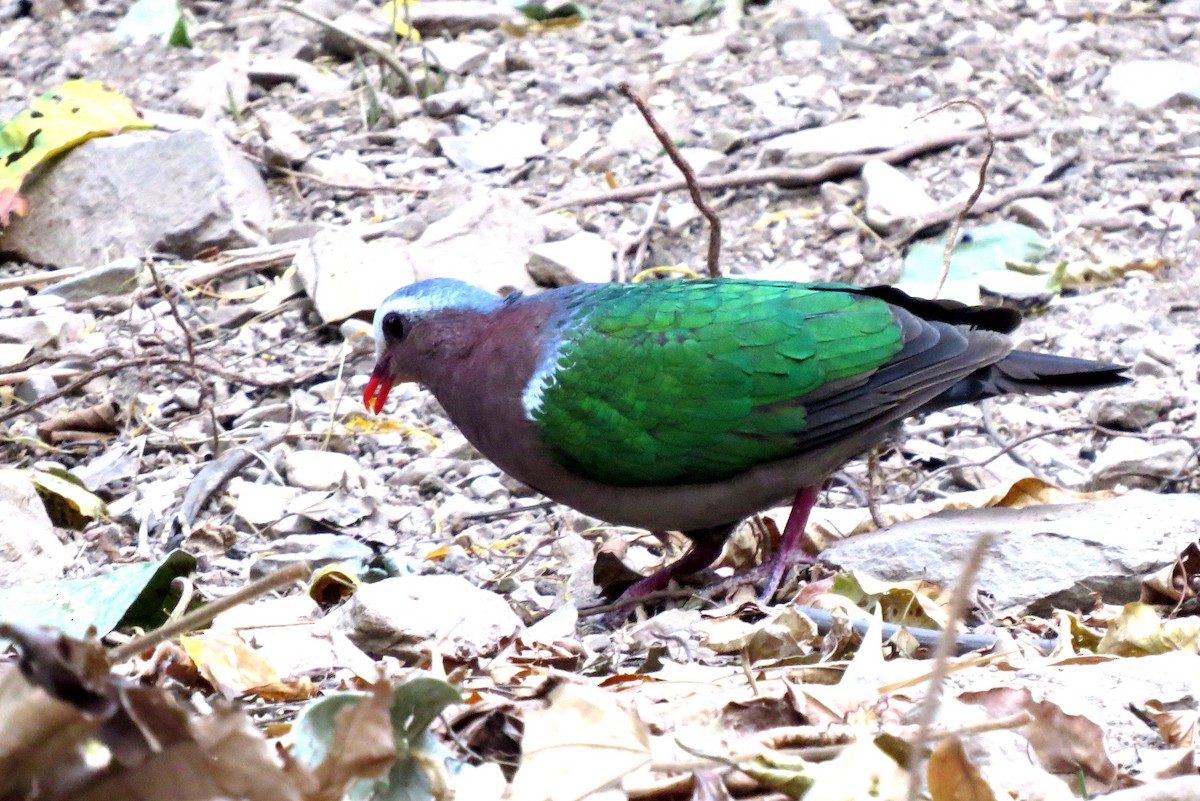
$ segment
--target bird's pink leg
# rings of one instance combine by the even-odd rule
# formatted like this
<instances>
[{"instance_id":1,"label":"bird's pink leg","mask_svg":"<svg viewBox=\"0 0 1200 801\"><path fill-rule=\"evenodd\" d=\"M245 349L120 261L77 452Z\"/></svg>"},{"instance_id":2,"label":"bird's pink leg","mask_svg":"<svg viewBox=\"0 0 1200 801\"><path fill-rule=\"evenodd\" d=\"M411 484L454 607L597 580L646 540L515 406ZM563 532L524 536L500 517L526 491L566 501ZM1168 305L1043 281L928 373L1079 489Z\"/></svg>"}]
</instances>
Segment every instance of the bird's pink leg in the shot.
<instances>
[{"instance_id":1,"label":"bird's pink leg","mask_svg":"<svg viewBox=\"0 0 1200 801\"><path fill-rule=\"evenodd\" d=\"M811 563L815 561L814 555L807 552L800 543L811 511L816 502L819 490L819 485L800 488L796 494L788 519L781 537L781 542L770 563L770 572L767 584L760 598L762 603L769 605L786 571L793 562L800 561Z\"/></svg>"},{"instance_id":2,"label":"bird's pink leg","mask_svg":"<svg viewBox=\"0 0 1200 801\"><path fill-rule=\"evenodd\" d=\"M694 541L688 551L677 560L628 587L620 596L621 600L639 598L651 593L667 588L672 578L699 572L713 563L721 553L724 546L724 538L713 538Z\"/></svg>"}]
</instances>

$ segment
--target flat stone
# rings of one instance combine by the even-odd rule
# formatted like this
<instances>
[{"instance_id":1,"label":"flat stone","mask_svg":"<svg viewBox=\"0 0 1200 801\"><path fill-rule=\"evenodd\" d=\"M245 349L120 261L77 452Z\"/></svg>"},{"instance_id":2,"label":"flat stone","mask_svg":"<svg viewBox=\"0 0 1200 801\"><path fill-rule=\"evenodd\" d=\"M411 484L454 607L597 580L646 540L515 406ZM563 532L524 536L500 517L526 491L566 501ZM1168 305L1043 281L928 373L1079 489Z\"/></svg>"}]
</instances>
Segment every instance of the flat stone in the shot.
<instances>
[{"instance_id":1,"label":"flat stone","mask_svg":"<svg viewBox=\"0 0 1200 801\"><path fill-rule=\"evenodd\" d=\"M538 218L519 195L511 190L488 190L478 186L446 216L431 223L420 237L407 250L417 280L438 277L456 278L499 294L537 288L526 269L533 246L543 241L544 231Z\"/></svg>"},{"instance_id":2,"label":"flat stone","mask_svg":"<svg viewBox=\"0 0 1200 801\"><path fill-rule=\"evenodd\" d=\"M1200 102L1200 66L1190 61L1164 60L1136 60L1113 66L1102 84L1102 89L1117 102L1145 110L1160 107L1177 98L1193 103Z\"/></svg>"},{"instance_id":3,"label":"flat stone","mask_svg":"<svg viewBox=\"0 0 1200 801\"><path fill-rule=\"evenodd\" d=\"M338 322L360 312L373 312L384 299L399 287L412 283L414 279L413 265L406 255L406 243L384 238L368 243L345 229L326 229L317 233L297 254L293 261L305 291L312 300L318 313L325 322Z\"/></svg>"},{"instance_id":4,"label":"flat stone","mask_svg":"<svg viewBox=\"0 0 1200 801\"><path fill-rule=\"evenodd\" d=\"M72 557L69 551L59 540L42 500L30 478L17 470L0 469L0 517L6 522L0 529L0 587L59 578Z\"/></svg>"},{"instance_id":5,"label":"flat stone","mask_svg":"<svg viewBox=\"0 0 1200 801\"><path fill-rule=\"evenodd\" d=\"M426 113L435 118L442 118L457 114L462 114L467 112L471 109L472 105L481 99L482 95L480 91L473 87L459 87L430 95L423 100L423 107Z\"/></svg>"},{"instance_id":6,"label":"flat stone","mask_svg":"<svg viewBox=\"0 0 1200 801\"><path fill-rule=\"evenodd\" d=\"M451 74L465 74L475 72L486 63L490 52L488 48L473 43L454 40L432 39L423 43L422 48L414 48L406 53L406 59L413 63L424 63L427 53L442 69Z\"/></svg>"},{"instance_id":7,"label":"flat stone","mask_svg":"<svg viewBox=\"0 0 1200 801\"><path fill-rule=\"evenodd\" d=\"M542 140L546 127L540 123L524 123L501 121L491 128L468 135L440 137L437 141L444 154L451 162L464 169L477 172L492 170L507 166L518 166L531 158L544 154L547 149Z\"/></svg>"},{"instance_id":8,"label":"flat stone","mask_svg":"<svg viewBox=\"0 0 1200 801\"><path fill-rule=\"evenodd\" d=\"M919 218L936 210L937 204L912 178L886 162L873 160L866 163L862 169L862 177L866 187L865 216L868 225L882 233L890 233L908 220Z\"/></svg>"},{"instance_id":9,"label":"flat stone","mask_svg":"<svg viewBox=\"0 0 1200 801\"><path fill-rule=\"evenodd\" d=\"M1154 483L1159 479L1176 479L1181 477L1193 454L1193 446L1182 440L1149 441L1133 437L1119 437L1108 443L1098 455L1089 472L1089 486L1098 489L1122 483L1128 486L1142 483L1138 479L1149 479Z\"/></svg>"},{"instance_id":10,"label":"flat stone","mask_svg":"<svg viewBox=\"0 0 1200 801\"><path fill-rule=\"evenodd\" d=\"M123 258L98 267L87 270L77 275L64 279L41 290L38 295L56 296L66 300L77 301L89 300L98 296L127 294L136 288L136 280L142 269L142 261L136 258Z\"/></svg>"},{"instance_id":11,"label":"flat stone","mask_svg":"<svg viewBox=\"0 0 1200 801\"><path fill-rule=\"evenodd\" d=\"M123 258L139 258L154 250L191 258L204 249L262 245L272 217L271 199L257 170L228 144L222 134L206 128L191 128L176 132L138 131L89 140L65 153L57 164L27 186L31 209L27 216L16 218L0 238L0 249L37 264L88 268Z\"/></svg>"},{"instance_id":12,"label":"flat stone","mask_svg":"<svg viewBox=\"0 0 1200 801\"><path fill-rule=\"evenodd\" d=\"M558 287L579 283L606 283L611 281L615 265L615 249L606 239L594 233L581 232L560 241L542 243L532 249L528 270L531 276L542 285Z\"/></svg>"},{"instance_id":13,"label":"flat stone","mask_svg":"<svg viewBox=\"0 0 1200 801\"><path fill-rule=\"evenodd\" d=\"M962 560L982 531L998 533L980 572L975 586L993 596L996 615L1046 615L1056 608L1091 608L1095 592L1107 603L1121 603L1139 599L1143 577L1173 562L1184 545L1200 536L1200 495L1134 492L1120 497L1082 503L1012 509L990 508L943 512L891 526L885 530L840 541L821 552L820 560L845 570L860 570L885 580L924 579L948 588L959 578Z\"/></svg>"},{"instance_id":14,"label":"flat stone","mask_svg":"<svg viewBox=\"0 0 1200 801\"><path fill-rule=\"evenodd\" d=\"M424 662L435 647L445 656L462 662L495 654L523 629L523 624L501 596L476 587L461 577L452 575L420 575L392 578L361 586L347 603L330 613L326 619L330 627L343 632L357 645L373 655L393 655L409 664Z\"/></svg>"},{"instance_id":15,"label":"flat stone","mask_svg":"<svg viewBox=\"0 0 1200 801\"><path fill-rule=\"evenodd\" d=\"M1159 392L1147 392L1125 397L1107 397L1097 402L1089 416L1093 421L1103 426L1129 431L1140 431L1159 421L1166 419L1167 412L1177 404L1179 399Z\"/></svg>"},{"instance_id":16,"label":"flat stone","mask_svg":"<svg viewBox=\"0 0 1200 801\"><path fill-rule=\"evenodd\" d=\"M45 346L57 337L67 319L60 313L56 315L43 315L0 319L0 342L27 345L36 348Z\"/></svg>"},{"instance_id":17,"label":"flat stone","mask_svg":"<svg viewBox=\"0 0 1200 801\"><path fill-rule=\"evenodd\" d=\"M307 450L289 451L284 460L284 473L289 485L309 490L331 490L350 482L358 482L361 476L361 468L357 460L347 454L325 451Z\"/></svg>"},{"instance_id":18,"label":"flat stone","mask_svg":"<svg viewBox=\"0 0 1200 801\"><path fill-rule=\"evenodd\" d=\"M411 25L422 33L423 38L446 34L452 37L471 30L496 30L519 13L501 4L480 0L423 0L409 7Z\"/></svg>"}]
</instances>

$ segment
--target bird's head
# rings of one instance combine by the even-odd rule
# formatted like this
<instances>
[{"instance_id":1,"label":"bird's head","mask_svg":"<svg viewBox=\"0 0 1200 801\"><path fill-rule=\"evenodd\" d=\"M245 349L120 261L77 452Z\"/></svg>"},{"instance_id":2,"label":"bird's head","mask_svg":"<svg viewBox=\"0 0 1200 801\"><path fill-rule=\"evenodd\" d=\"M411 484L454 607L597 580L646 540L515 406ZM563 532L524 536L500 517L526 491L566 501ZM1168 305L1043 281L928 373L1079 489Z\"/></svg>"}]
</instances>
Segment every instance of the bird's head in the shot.
<instances>
[{"instance_id":1,"label":"bird's head","mask_svg":"<svg viewBox=\"0 0 1200 801\"><path fill-rule=\"evenodd\" d=\"M449 326L436 323L451 323L463 313L489 313L501 305L502 299L472 285L453 279L436 278L417 282L397 290L382 303L375 314L373 324L376 349L376 363L364 392L364 405L375 413L379 413L395 383L421 380L421 366L429 359L448 355L438 352L454 341Z\"/></svg>"}]
</instances>

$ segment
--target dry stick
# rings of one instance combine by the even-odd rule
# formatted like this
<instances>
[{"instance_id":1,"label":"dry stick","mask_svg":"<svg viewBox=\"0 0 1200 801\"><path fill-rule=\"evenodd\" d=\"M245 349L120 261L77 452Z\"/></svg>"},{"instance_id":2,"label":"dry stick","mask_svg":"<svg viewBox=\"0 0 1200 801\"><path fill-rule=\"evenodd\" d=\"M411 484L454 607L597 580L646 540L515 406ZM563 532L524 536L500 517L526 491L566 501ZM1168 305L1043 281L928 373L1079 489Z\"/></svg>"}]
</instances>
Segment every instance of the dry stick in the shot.
<instances>
[{"instance_id":1,"label":"dry stick","mask_svg":"<svg viewBox=\"0 0 1200 801\"><path fill-rule=\"evenodd\" d=\"M0 290L5 289L30 286L47 283L75 276L83 272L83 268L64 268L56 270L45 271L12 278L0 279Z\"/></svg>"},{"instance_id":2,"label":"dry stick","mask_svg":"<svg viewBox=\"0 0 1200 801\"><path fill-rule=\"evenodd\" d=\"M291 583L306 579L311 573L311 567L303 562L287 566L224 597L214 601L164 626L112 649L108 654L108 663L112 665L122 662L177 635L200 627L210 622L218 615L234 607Z\"/></svg>"},{"instance_id":3,"label":"dry stick","mask_svg":"<svg viewBox=\"0 0 1200 801\"><path fill-rule=\"evenodd\" d=\"M962 208L954 218L947 236L946 244L943 255L943 267L933 295L934 300L939 296L949 275L955 241L960 230L968 215L983 191L986 179L986 172L994 152L996 139L987 113L983 106L973 99L965 98L948 101L922 114L920 118L955 105L967 105L973 107L982 117L986 132L987 149L979 170L978 180L975 188Z\"/></svg>"},{"instance_id":4,"label":"dry stick","mask_svg":"<svg viewBox=\"0 0 1200 801\"><path fill-rule=\"evenodd\" d=\"M1042 184L1027 184L1010 187L978 200L969 209L966 216L979 216L998 209L1022 198L1035 197L1055 197L1063 191L1064 183L1055 181ZM917 218L905 226L898 232L885 240L886 244L897 249L927 229L951 222L962 215L962 207L956 202L941 207L923 217Z\"/></svg>"},{"instance_id":5,"label":"dry stick","mask_svg":"<svg viewBox=\"0 0 1200 801\"><path fill-rule=\"evenodd\" d=\"M408 70L386 45L364 37L342 26L328 18L292 3L282 3L281 8L340 35L376 56L400 78L404 94L416 94L416 86Z\"/></svg>"},{"instance_id":6,"label":"dry stick","mask_svg":"<svg viewBox=\"0 0 1200 801\"><path fill-rule=\"evenodd\" d=\"M721 241L721 225L719 217L703 198L694 170L682 155L670 136L657 120L644 99L639 96L627 82L621 82L617 87L619 92L633 102L672 161L682 174L694 204L710 225L707 259L707 266L710 277L720 277L720 268L719 264Z\"/></svg>"},{"instance_id":7,"label":"dry stick","mask_svg":"<svg viewBox=\"0 0 1200 801\"><path fill-rule=\"evenodd\" d=\"M211 428L211 440L214 458L220 455L219 427L215 415L213 398L210 385L202 379L196 364L196 352L194 339L189 326L184 321L178 309L174 293L168 292L161 280L152 260L147 260L146 265L158 293L168 304L171 315L180 329L184 338L187 355L193 377L199 387L201 403L207 404Z\"/></svg>"},{"instance_id":8,"label":"dry stick","mask_svg":"<svg viewBox=\"0 0 1200 801\"><path fill-rule=\"evenodd\" d=\"M916 734L910 742L908 801L916 801L920 785L919 768L926 745L930 742L933 724L939 705L942 687L949 671L949 661L955 646L958 625L966 613L971 589L982 563L986 551L995 535L988 531L980 534L967 556L947 609L947 622L935 650L934 663L929 675L926 695L923 700Z\"/></svg>"},{"instance_id":9,"label":"dry stick","mask_svg":"<svg viewBox=\"0 0 1200 801\"><path fill-rule=\"evenodd\" d=\"M973 140L984 134L978 128L939 133L880 152L837 156L812 167L798 168L779 167L740 171L718 176L704 176L697 179L697 187L706 190L723 190L749 187L772 183L786 189L796 189L840 178L856 176L867 161L879 160L892 164L904 162L921 155ZM658 192L670 192L688 188L685 180L665 180L651 183L633 185L607 191L552 198L535 210L539 214L571 206L595 205L610 202L627 202L651 196ZM1024 123L995 129L990 137L996 141L1022 138L1036 132L1038 126Z\"/></svg>"}]
</instances>

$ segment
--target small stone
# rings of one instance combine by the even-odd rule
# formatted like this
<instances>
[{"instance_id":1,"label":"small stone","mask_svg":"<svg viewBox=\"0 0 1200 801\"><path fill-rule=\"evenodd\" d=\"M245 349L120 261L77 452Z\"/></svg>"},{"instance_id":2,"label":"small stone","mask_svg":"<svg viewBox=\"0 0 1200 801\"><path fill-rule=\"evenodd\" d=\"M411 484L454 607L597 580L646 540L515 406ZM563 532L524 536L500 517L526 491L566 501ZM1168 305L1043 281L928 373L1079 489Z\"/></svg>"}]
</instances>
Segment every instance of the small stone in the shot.
<instances>
[{"instance_id":1,"label":"small stone","mask_svg":"<svg viewBox=\"0 0 1200 801\"><path fill-rule=\"evenodd\" d=\"M427 456L413 459L397 471L390 480L393 483L401 485L417 486L431 476L440 478L454 469L457 465L457 460L450 458Z\"/></svg>"},{"instance_id":2,"label":"small stone","mask_svg":"<svg viewBox=\"0 0 1200 801\"><path fill-rule=\"evenodd\" d=\"M15 470L3 469L0 473L0 515L6 523L0 529L0 586L37 582L59 578L72 557L58 538L40 495L29 477ZM20 609L7 609L6 617L14 613L19 619Z\"/></svg>"},{"instance_id":3,"label":"small stone","mask_svg":"<svg viewBox=\"0 0 1200 801\"><path fill-rule=\"evenodd\" d=\"M562 86L558 95L560 102L567 105L585 105L602 97L606 91L604 85L598 79L590 78L579 81L570 82Z\"/></svg>"},{"instance_id":4,"label":"small stone","mask_svg":"<svg viewBox=\"0 0 1200 801\"><path fill-rule=\"evenodd\" d=\"M517 12L500 4L483 0L423 0L408 7L410 24L422 33L423 37L431 37L443 34L455 37L464 32L475 30L495 30L511 20Z\"/></svg>"},{"instance_id":5,"label":"small stone","mask_svg":"<svg viewBox=\"0 0 1200 801\"><path fill-rule=\"evenodd\" d=\"M1147 324L1135 316L1128 307L1115 303L1105 303L1093 309L1088 317L1092 328L1104 339L1122 340L1146 332L1148 328Z\"/></svg>"},{"instance_id":6,"label":"small stone","mask_svg":"<svg viewBox=\"0 0 1200 801\"><path fill-rule=\"evenodd\" d=\"M476 88L462 87L430 95L423 100L423 108L431 117L442 118L455 114L463 114L470 110L473 104L481 98L481 94Z\"/></svg>"},{"instance_id":7,"label":"small stone","mask_svg":"<svg viewBox=\"0 0 1200 801\"><path fill-rule=\"evenodd\" d=\"M538 220L542 223L545 234L546 240L552 242L564 240L576 234L581 231L577 220L573 214L557 212L552 212L539 215Z\"/></svg>"},{"instance_id":8,"label":"small stone","mask_svg":"<svg viewBox=\"0 0 1200 801\"><path fill-rule=\"evenodd\" d=\"M1138 355L1135 359L1131 369L1131 373L1136 376L1143 376L1163 378L1171 377L1175 374L1172 368L1153 358L1143 353Z\"/></svg>"},{"instance_id":9,"label":"small stone","mask_svg":"<svg viewBox=\"0 0 1200 801\"><path fill-rule=\"evenodd\" d=\"M411 665L427 661L430 649L436 648L444 655L457 661L467 662L496 653L523 629L523 624L501 596L478 588L458 575L419 575L393 578L361 586L346 604L330 613L326 619L331 627L344 632L360 647L376 655L393 655Z\"/></svg>"},{"instance_id":10,"label":"small stone","mask_svg":"<svg viewBox=\"0 0 1200 801\"><path fill-rule=\"evenodd\" d=\"M615 263L615 249L606 239L594 233L580 232L564 240L539 244L532 248L528 269L531 276L541 284L549 286L563 286L579 283L603 283L611 281Z\"/></svg>"},{"instance_id":11,"label":"small stone","mask_svg":"<svg viewBox=\"0 0 1200 801\"><path fill-rule=\"evenodd\" d=\"M0 320L0 342L27 345L37 348L45 346L57 337L65 322L65 318L60 315L52 317L48 315L14 317Z\"/></svg>"},{"instance_id":12,"label":"small stone","mask_svg":"<svg viewBox=\"0 0 1200 801\"><path fill-rule=\"evenodd\" d=\"M135 281L142 268L141 260L134 258L123 258L64 279L41 290L38 295L50 295L73 301L89 300L98 296L127 294L135 287Z\"/></svg>"},{"instance_id":13,"label":"small stone","mask_svg":"<svg viewBox=\"0 0 1200 801\"><path fill-rule=\"evenodd\" d=\"M843 211L835 211L826 218L826 227L831 231L835 233L842 233L855 230L858 225L854 217L850 213Z\"/></svg>"},{"instance_id":14,"label":"small stone","mask_svg":"<svg viewBox=\"0 0 1200 801\"><path fill-rule=\"evenodd\" d=\"M351 483L357 484L361 477L361 468L357 460L346 454L326 451L306 450L290 451L284 459L284 471L287 481L291 486L309 490L330 490Z\"/></svg>"},{"instance_id":15,"label":"small stone","mask_svg":"<svg viewBox=\"0 0 1200 801\"><path fill-rule=\"evenodd\" d=\"M886 162L872 159L862 167L862 177L866 186L866 198L865 219L872 228L883 233L888 233L896 229L906 220L917 219L937 209L937 204L917 183L902 172Z\"/></svg>"},{"instance_id":16,"label":"small stone","mask_svg":"<svg viewBox=\"0 0 1200 801\"><path fill-rule=\"evenodd\" d=\"M489 50L481 45L454 40L431 39L424 41L423 48L417 48L412 51L412 60L422 64L427 55L446 72L452 74L463 74L475 72L487 62Z\"/></svg>"},{"instance_id":17,"label":"small stone","mask_svg":"<svg viewBox=\"0 0 1200 801\"><path fill-rule=\"evenodd\" d=\"M1178 479L1193 456L1193 446L1181 440L1148 441L1133 437L1121 437L1111 441L1099 454L1089 472L1090 486L1097 489L1120 483L1128 485L1142 485L1148 479Z\"/></svg>"},{"instance_id":18,"label":"small stone","mask_svg":"<svg viewBox=\"0 0 1200 801\"><path fill-rule=\"evenodd\" d=\"M285 516L288 506L301 492L299 488L281 486L270 484L256 484L238 477L230 480L228 492L233 500L233 509L236 516L255 529L263 528L277 523Z\"/></svg>"},{"instance_id":19,"label":"small stone","mask_svg":"<svg viewBox=\"0 0 1200 801\"><path fill-rule=\"evenodd\" d=\"M1139 109L1147 110L1162 106L1179 96L1194 103L1200 101L1200 65L1187 61L1155 59L1151 60L1136 60L1113 66L1101 86L1116 102L1131 105Z\"/></svg>"},{"instance_id":20,"label":"small stone","mask_svg":"<svg viewBox=\"0 0 1200 801\"><path fill-rule=\"evenodd\" d=\"M183 408L190 411L194 411L198 409L200 405L201 395L199 387L192 385L184 385L176 388L173 393L174 400Z\"/></svg>"},{"instance_id":21,"label":"small stone","mask_svg":"<svg viewBox=\"0 0 1200 801\"><path fill-rule=\"evenodd\" d=\"M1128 431L1143 431L1153 424L1164 419L1169 409L1175 405L1176 399L1159 393L1148 393L1131 397L1111 397L1100 401L1093 407L1090 416L1093 421L1102 426Z\"/></svg>"},{"instance_id":22,"label":"small stone","mask_svg":"<svg viewBox=\"0 0 1200 801\"><path fill-rule=\"evenodd\" d=\"M1009 210L1016 221L1037 229L1049 232L1053 231L1057 215L1057 210L1054 204L1043 198L1032 197L1016 200L1009 206Z\"/></svg>"},{"instance_id":23,"label":"small stone","mask_svg":"<svg viewBox=\"0 0 1200 801\"><path fill-rule=\"evenodd\" d=\"M473 171L487 171L510 165L518 165L547 151L542 140L545 132L545 126L539 123L524 123L501 121L489 129L466 135L439 137L437 141L445 156L457 166Z\"/></svg>"},{"instance_id":24,"label":"small stone","mask_svg":"<svg viewBox=\"0 0 1200 801\"><path fill-rule=\"evenodd\" d=\"M348 152L340 152L327 157L307 159L302 172L313 175L331 183L352 187L377 187L380 182L372 170L359 159L356 154Z\"/></svg>"},{"instance_id":25,"label":"small stone","mask_svg":"<svg viewBox=\"0 0 1200 801\"><path fill-rule=\"evenodd\" d=\"M484 475L476 478L470 483L469 488L470 492L478 499L488 501L494 500L507 494L507 490L497 476L491 475Z\"/></svg>"},{"instance_id":26,"label":"small stone","mask_svg":"<svg viewBox=\"0 0 1200 801\"><path fill-rule=\"evenodd\" d=\"M699 211L692 202L684 202L682 203L674 203L668 206L664 215L669 229L673 231L680 230L701 216Z\"/></svg>"}]
</instances>

